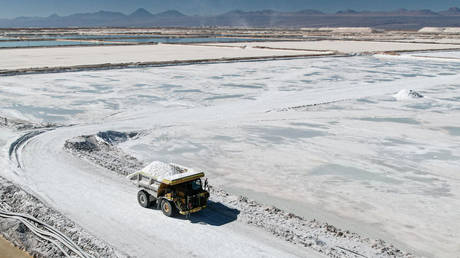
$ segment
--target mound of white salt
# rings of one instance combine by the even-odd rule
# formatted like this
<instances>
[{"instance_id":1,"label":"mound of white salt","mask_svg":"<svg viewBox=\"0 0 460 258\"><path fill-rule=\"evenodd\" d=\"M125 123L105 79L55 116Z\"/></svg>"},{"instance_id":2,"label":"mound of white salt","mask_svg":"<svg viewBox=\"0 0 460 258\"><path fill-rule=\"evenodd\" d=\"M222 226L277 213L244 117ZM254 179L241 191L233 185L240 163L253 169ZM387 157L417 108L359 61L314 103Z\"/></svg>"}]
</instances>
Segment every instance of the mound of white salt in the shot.
<instances>
[{"instance_id":1,"label":"mound of white salt","mask_svg":"<svg viewBox=\"0 0 460 258\"><path fill-rule=\"evenodd\" d=\"M158 161L154 161L147 166L142 169L142 173L143 172L150 175L154 177L160 178L171 176L180 173L180 171L176 170L175 167L167 163L165 163Z\"/></svg>"},{"instance_id":2,"label":"mound of white salt","mask_svg":"<svg viewBox=\"0 0 460 258\"><path fill-rule=\"evenodd\" d=\"M440 33L444 31L444 28L440 27L425 27L421 29L417 32L422 33Z\"/></svg>"},{"instance_id":3,"label":"mound of white salt","mask_svg":"<svg viewBox=\"0 0 460 258\"><path fill-rule=\"evenodd\" d=\"M137 179L137 174L141 173L151 177L156 178L156 180L161 181L164 179L168 178L169 180L173 180L181 176L192 175L200 173L190 168L187 168L177 164L170 163L166 163L159 161L154 161L148 165L138 172L133 173L127 176L128 179L133 180Z\"/></svg>"},{"instance_id":4,"label":"mound of white salt","mask_svg":"<svg viewBox=\"0 0 460 258\"><path fill-rule=\"evenodd\" d=\"M397 93L392 96L397 100L405 100L412 99L423 98L423 95L413 90L402 89Z\"/></svg>"}]
</instances>

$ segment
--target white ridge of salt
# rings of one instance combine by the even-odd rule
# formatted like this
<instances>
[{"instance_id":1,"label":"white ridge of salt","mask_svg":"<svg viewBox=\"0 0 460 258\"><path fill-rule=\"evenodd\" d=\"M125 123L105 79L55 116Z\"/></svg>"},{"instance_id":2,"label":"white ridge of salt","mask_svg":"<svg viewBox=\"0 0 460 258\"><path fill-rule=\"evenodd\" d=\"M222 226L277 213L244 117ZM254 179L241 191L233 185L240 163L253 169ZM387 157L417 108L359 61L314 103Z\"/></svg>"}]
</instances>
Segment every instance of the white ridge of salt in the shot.
<instances>
[{"instance_id":1,"label":"white ridge of salt","mask_svg":"<svg viewBox=\"0 0 460 258\"><path fill-rule=\"evenodd\" d=\"M397 93L392 96L397 100L401 101L402 100L407 100L419 98L423 98L423 96L419 93L415 91L411 90L403 89Z\"/></svg>"}]
</instances>

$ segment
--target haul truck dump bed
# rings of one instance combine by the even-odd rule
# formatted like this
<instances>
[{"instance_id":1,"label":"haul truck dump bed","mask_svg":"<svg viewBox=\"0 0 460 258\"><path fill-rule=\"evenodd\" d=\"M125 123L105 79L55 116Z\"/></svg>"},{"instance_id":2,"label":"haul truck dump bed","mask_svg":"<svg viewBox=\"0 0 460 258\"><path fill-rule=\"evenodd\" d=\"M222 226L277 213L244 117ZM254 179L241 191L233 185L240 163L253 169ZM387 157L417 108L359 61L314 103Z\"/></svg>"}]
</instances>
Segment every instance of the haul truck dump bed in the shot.
<instances>
[{"instance_id":1,"label":"haul truck dump bed","mask_svg":"<svg viewBox=\"0 0 460 258\"><path fill-rule=\"evenodd\" d=\"M198 172L193 170L176 164L154 161L140 171L132 174L128 175L128 179L133 180L141 190L138 193L138 201L141 206L146 208L156 205L156 207L161 209L166 216L173 216L179 213L185 215L200 211L206 207L209 196L209 192L202 188L207 188L207 180L204 185L201 179L205 176L203 172Z\"/></svg>"}]
</instances>

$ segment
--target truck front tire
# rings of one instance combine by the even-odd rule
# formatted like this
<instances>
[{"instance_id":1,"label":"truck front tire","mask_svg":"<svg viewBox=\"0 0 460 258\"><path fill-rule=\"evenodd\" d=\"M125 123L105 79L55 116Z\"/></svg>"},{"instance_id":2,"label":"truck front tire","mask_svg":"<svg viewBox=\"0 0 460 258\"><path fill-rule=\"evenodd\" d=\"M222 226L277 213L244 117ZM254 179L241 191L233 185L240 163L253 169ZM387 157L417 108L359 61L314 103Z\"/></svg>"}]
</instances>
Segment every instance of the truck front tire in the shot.
<instances>
[{"instance_id":1,"label":"truck front tire","mask_svg":"<svg viewBox=\"0 0 460 258\"><path fill-rule=\"evenodd\" d=\"M137 198L140 205L141 206L145 208L148 208L150 205L150 198L149 194L145 191L142 190L138 192Z\"/></svg>"},{"instance_id":2,"label":"truck front tire","mask_svg":"<svg viewBox=\"0 0 460 258\"><path fill-rule=\"evenodd\" d=\"M175 213L175 208L168 200L164 199L161 202L161 209L164 215L171 217L175 216L176 212Z\"/></svg>"}]
</instances>

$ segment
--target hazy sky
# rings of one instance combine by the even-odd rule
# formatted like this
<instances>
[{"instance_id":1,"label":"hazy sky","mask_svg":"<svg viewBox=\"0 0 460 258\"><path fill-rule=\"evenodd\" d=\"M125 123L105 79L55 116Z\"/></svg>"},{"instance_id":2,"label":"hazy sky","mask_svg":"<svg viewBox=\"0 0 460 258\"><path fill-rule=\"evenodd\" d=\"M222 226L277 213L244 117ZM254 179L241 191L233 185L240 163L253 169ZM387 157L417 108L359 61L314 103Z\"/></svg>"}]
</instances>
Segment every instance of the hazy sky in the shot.
<instances>
[{"instance_id":1,"label":"hazy sky","mask_svg":"<svg viewBox=\"0 0 460 258\"><path fill-rule=\"evenodd\" d=\"M93 12L101 10L116 11L127 13L133 12L136 9L142 7L154 13L164 11L170 9L175 9L187 14L195 14L202 15L222 13L233 9L250 10L272 9L288 11L307 9L315 9L327 12L335 12L339 10L349 9L362 10L392 10L401 8L414 9L431 9L436 11L446 9L450 7L456 6L460 7L460 0L0 0L0 18L10 18L20 16L47 16L54 13L61 15L65 15L82 12Z\"/></svg>"}]
</instances>

